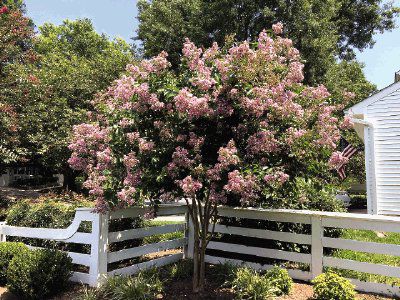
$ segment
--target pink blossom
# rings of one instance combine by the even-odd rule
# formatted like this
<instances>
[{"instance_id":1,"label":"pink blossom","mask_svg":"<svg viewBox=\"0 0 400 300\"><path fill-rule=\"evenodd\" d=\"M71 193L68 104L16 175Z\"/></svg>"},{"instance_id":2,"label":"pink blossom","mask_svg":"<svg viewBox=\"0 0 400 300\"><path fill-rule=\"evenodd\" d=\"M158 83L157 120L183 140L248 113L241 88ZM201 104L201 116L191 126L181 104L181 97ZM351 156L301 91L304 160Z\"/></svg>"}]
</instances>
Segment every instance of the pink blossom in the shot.
<instances>
[{"instance_id":1,"label":"pink blossom","mask_svg":"<svg viewBox=\"0 0 400 300\"><path fill-rule=\"evenodd\" d=\"M129 187L123 189L117 193L117 197L124 203L131 206L135 204L135 200L136 190L134 187Z\"/></svg>"},{"instance_id":2,"label":"pink blossom","mask_svg":"<svg viewBox=\"0 0 400 300\"><path fill-rule=\"evenodd\" d=\"M243 205L247 205L252 204L259 198L258 194L259 188L255 176L251 175L242 176L237 169L228 174L228 183L224 186L224 190L225 190L234 194L237 194L241 196L240 200Z\"/></svg>"},{"instance_id":3,"label":"pink blossom","mask_svg":"<svg viewBox=\"0 0 400 300\"><path fill-rule=\"evenodd\" d=\"M137 158L135 153L131 152L126 155L124 155L123 162L124 160L124 164L128 171L132 169L138 165L139 161Z\"/></svg>"},{"instance_id":4,"label":"pink blossom","mask_svg":"<svg viewBox=\"0 0 400 300\"><path fill-rule=\"evenodd\" d=\"M352 129L354 124L351 119L351 117L347 116L345 116L340 126L341 129L345 130Z\"/></svg>"},{"instance_id":5,"label":"pink blossom","mask_svg":"<svg viewBox=\"0 0 400 300\"><path fill-rule=\"evenodd\" d=\"M231 165L237 165L240 161L238 156L237 155L238 151L233 140L230 140L226 147L221 147L218 152L218 160L222 168L223 167L227 167Z\"/></svg>"},{"instance_id":6,"label":"pink blossom","mask_svg":"<svg viewBox=\"0 0 400 300\"><path fill-rule=\"evenodd\" d=\"M199 98L191 94L188 89L184 88L179 93L174 99L176 108L180 113L187 114L190 119L202 117L207 116L212 113L212 112L208 104L209 98L208 94L203 97Z\"/></svg>"},{"instance_id":7,"label":"pink blossom","mask_svg":"<svg viewBox=\"0 0 400 300\"><path fill-rule=\"evenodd\" d=\"M334 151L336 152L333 152L329 160L328 165L329 165L331 169L335 169L337 170L344 165L348 163L349 159L342 154L342 153L338 151Z\"/></svg>"},{"instance_id":8,"label":"pink blossom","mask_svg":"<svg viewBox=\"0 0 400 300\"><path fill-rule=\"evenodd\" d=\"M248 144L246 149L247 149L248 154L252 155L259 154L263 154L267 153L276 152L278 149L278 142L275 138L273 132L269 131L261 131L256 133L251 136L250 137L247 142Z\"/></svg>"},{"instance_id":9,"label":"pink blossom","mask_svg":"<svg viewBox=\"0 0 400 300\"><path fill-rule=\"evenodd\" d=\"M280 22L277 23L272 25L272 28L275 34L279 35L282 34L283 30L283 24Z\"/></svg>"},{"instance_id":10,"label":"pink blossom","mask_svg":"<svg viewBox=\"0 0 400 300\"><path fill-rule=\"evenodd\" d=\"M268 174L264 176L264 181L270 184L274 184L279 185L279 186L283 184L289 179L289 175L281 171L277 171L272 174Z\"/></svg>"},{"instance_id":11,"label":"pink blossom","mask_svg":"<svg viewBox=\"0 0 400 300\"><path fill-rule=\"evenodd\" d=\"M196 151L199 151L202 146L204 142L204 137L197 136L195 133L191 132L189 134L189 139L186 143Z\"/></svg>"},{"instance_id":12,"label":"pink blossom","mask_svg":"<svg viewBox=\"0 0 400 300\"><path fill-rule=\"evenodd\" d=\"M176 182L186 195L191 196L193 195L202 188L202 183L199 181L192 178L193 177L189 175L182 180Z\"/></svg>"}]
</instances>

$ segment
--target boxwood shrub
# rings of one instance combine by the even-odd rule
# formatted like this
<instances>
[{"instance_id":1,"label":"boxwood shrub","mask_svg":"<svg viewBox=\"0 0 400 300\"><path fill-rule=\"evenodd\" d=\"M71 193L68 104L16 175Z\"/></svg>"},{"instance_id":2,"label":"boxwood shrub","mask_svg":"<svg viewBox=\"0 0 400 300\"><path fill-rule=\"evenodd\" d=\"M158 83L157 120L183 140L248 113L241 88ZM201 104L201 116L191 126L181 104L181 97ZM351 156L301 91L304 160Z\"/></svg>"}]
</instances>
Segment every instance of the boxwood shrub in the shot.
<instances>
[{"instance_id":1,"label":"boxwood shrub","mask_svg":"<svg viewBox=\"0 0 400 300\"><path fill-rule=\"evenodd\" d=\"M354 285L351 284L350 281L342 277L331 271L320 275L315 278L312 282L314 285L313 289L314 291L314 300L324 300L328 299L337 300L355 300L355 294Z\"/></svg>"},{"instance_id":2,"label":"boxwood shrub","mask_svg":"<svg viewBox=\"0 0 400 300\"><path fill-rule=\"evenodd\" d=\"M275 294L278 296L285 295L289 294L292 288L293 282L292 278L289 275L288 271L285 269L280 268L276 266L270 270L267 271L265 275L272 283L274 287L276 287L277 290Z\"/></svg>"},{"instance_id":3,"label":"boxwood shrub","mask_svg":"<svg viewBox=\"0 0 400 300\"><path fill-rule=\"evenodd\" d=\"M10 263L7 272L7 280L10 291L23 299L29 299L33 300L40 299L44 299L57 293L64 289L72 273L72 259L65 253L57 250L40 249L28 251L20 255L15 255Z\"/></svg>"},{"instance_id":4,"label":"boxwood shrub","mask_svg":"<svg viewBox=\"0 0 400 300\"><path fill-rule=\"evenodd\" d=\"M29 251L27 246L22 243L12 242L3 242L1 243L0 244L0 285L5 285L7 282L7 275L6 277L8 267L11 261L14 257L14 256L24 254L28 251Z\"/></svg>"}]
</instances>

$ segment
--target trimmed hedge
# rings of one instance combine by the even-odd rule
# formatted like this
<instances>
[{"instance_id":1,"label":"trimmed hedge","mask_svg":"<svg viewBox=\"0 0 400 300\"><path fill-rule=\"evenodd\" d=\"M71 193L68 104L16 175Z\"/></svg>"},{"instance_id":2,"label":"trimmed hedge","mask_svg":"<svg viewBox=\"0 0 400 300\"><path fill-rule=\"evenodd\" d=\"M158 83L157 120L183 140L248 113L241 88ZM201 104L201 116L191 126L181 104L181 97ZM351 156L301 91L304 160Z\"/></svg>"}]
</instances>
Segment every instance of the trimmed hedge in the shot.
<instances>
[{"instance_id":1,"label":"trimmed hedge","mask_svg":"<svg viewBox=\"0 0 400 300\"><path fill-rule=\"evenodd\" d=\"M15 256L24 254L29 251L28 247L22 243L12 242L4 242L0 243L0 285L5 285L7 282L7 271L10 263L14 257Z\"/></svg>"},{"instance_id":2,"label":"trimmed hedge","mask_svg":"<svg viewBox=\"0 0 400 300\"><path fill-rule=\"evenodd\" d=\"M46 298L62 291L66 286L69 279L72 274L72 259L67 254L57 250L39 249L38 250L28 251L14 257L10 263L7 272L7 280L10 291L16 295L24 299L37 300Z\"/></svg>"}]
</instances>

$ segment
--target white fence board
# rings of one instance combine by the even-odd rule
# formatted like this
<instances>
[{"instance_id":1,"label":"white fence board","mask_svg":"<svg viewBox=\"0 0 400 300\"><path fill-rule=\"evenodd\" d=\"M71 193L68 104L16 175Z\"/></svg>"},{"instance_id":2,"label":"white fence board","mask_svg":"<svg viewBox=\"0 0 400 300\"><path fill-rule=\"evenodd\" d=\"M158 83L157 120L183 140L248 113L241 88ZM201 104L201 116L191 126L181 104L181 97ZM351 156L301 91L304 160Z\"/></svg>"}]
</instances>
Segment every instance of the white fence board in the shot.
<instances>
[{"instance_id":1,"label":"white fence board","mask_svg":"<svg viewBox=\"0 0 400 300\"><path fill-rule=\"evenodd\" d=\"M139 228L121 231L115 232L109 232L109 243L119 242L127 240L136 239L150 236L155 235L170 233L185 230L186 225L182 223L183 224L170 224L161 226L149 227Z\"/></svg>"},{"instance_id":2,"label":"white fence board","mask_svg":"<svg viewBox=\"0 0 400 300\"><path fill-rule=\"evenodd\" d=\"M296 262L307 263L311 263L311 254L306 254L286 251L274 249L255 247L237 244L226 243L220 242L215 242L213 241L208 244L208 249L219 250L227 252L239 253L244 254L252 255L267 258L286 260Z\"/></svg>"},{"instance_id":3,"label":"white fence board","mask_svg":"<svg viewBox=\"0 0 400 300\"><path fill-rule=\"evenodd\" d=\"M323 262L324 266L331 267L336 267L342 269L352 270L362 272L392 277L400 278L400 267L390 266L380 264L376 264L345 259L323 256Z\"/></svg>"},{"instance_id":4,"label":"white fence board","mask_svg":"<svg viewBox=\"0 0 400 300\"><path fill-rule=\"evenodd\" d=\"M140 246L136 247L108 253L108 263L111 263L123 260L137 257L148 254L162 251L166 250L173 249L185 246L187 242L186 238L181 238L183 239L178 239L172 240Z\"/></svg>"},{"instance_id":5,"label":"white fence board","mask_svg":"<svg viewBox=\"0 0 400 300\"><path fill-rule=\"evenodd\" d=\"M183 257L183 253L178 253L171 255L155 259L145 262L121 268L108 272L109 277L110 276L119 275L131 275L143 270L149 269L155 267L161 267L178 261L182 259Z\"/></svg>"},{"instance_id":6,"label":"white fence board","mask_svg":"<svg viewBox=\"0 0 400 300\"><path fill-rule=\"evenodd\" d=\"M118 219L123 218L133 218L146 215L144 214L149 211L149 208L143 207L130 207L132 208L128 208L111 212L110 213L110 220ZM159 207L157 212L157 216L161 216L176 215L184 214L188 211L186 205L163 205Z\"/></svg>"},{"instance_id":7,"label":"white fence board","mask_svg":"<svg viewBox=\"0 0 400 300\"><path fill-rule=\"evenodd\" d=\"M392 244L388 244L372 242L368 242L353 240L337 238L331 238L323 237L322 242L324 247L339 249L345 249L355 251L380 254L398 256L400 253L400 245Z\"/></svg>"},{"instance_id":8,"label":"white fence board","mask_svg":"<svg viewBox=\"0 0 400 300\"><path fill-rule=\"evenodd\" d=\"M276 240L284 242L297 243L302 244L306 244L311 245L311 235L299 234L287 232L283 232L260 229L248 228L231 226L216 224L215 227L215 232L218 233L237 235L257 238L266 239ZM212 227L210 226L210 232Z\"/></svg>"},{"instance_id":9,"label":"white fence board","mask_svg":"<svg viewBox=\"0 0 400 300\"><path fill-rule=\"evenodd\" d=\"M364 292L380 294L398 297L400 296L400 288L397 286L393 286L385 284L372 282L366 282L354 279L349 278L350 281L355 285L357 290L360 291Z\"/></svg>"}]
</instances>

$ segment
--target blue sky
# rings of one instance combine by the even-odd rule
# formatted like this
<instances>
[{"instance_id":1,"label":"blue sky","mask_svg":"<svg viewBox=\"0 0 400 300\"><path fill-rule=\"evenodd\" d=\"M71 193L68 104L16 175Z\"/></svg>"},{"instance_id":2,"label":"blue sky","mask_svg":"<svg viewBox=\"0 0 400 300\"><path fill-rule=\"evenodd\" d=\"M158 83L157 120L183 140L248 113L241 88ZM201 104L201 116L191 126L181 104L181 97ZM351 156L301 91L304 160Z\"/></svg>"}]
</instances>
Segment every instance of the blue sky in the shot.
<instances>
[{"instance_id":1,"label":"blue sky","mask_svg":"<svg viewBox=\"0 0 400 300\"><path fill-rule=\"evenodd\" d=\"M135 0L26 0L27 14L32 18L36 25L40 25L45 22L49 22L59 24L65 19L90 18L93 22L95 27L98 32L105 33L112 37L121 37L130 42L135 33L138 24L136 18L137 12ZM382 88L392 83L395 71L400 70L400 27L390 32L375 36L376 43L372 49L366 49L362 53L358 53L358 59L365 64L365 74L370 81L377 84L378 88ZM400 0L396 0L395 4L400 6ZM400 17L398 23L400 26Z\"/></svg>"}]
</instances>

